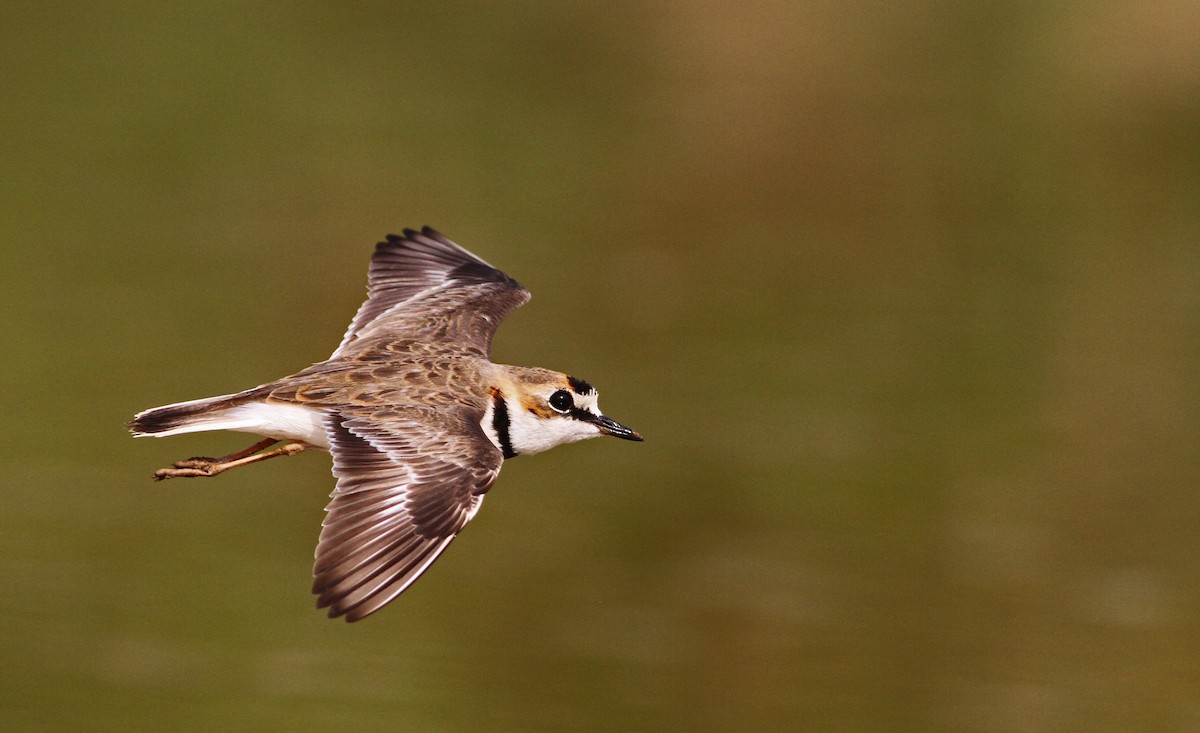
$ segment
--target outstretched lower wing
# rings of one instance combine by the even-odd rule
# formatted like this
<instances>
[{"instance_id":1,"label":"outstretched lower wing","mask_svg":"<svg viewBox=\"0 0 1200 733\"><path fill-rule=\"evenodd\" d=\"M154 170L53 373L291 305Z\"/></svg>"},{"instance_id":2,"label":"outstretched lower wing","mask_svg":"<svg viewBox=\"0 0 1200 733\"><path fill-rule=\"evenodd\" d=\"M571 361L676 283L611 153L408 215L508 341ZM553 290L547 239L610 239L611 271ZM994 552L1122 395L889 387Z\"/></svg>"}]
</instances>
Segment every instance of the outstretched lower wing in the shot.
<instances>
[{"instance_id":1,"label":"outstretched lower wing","mask_svg":"<svg viewBox=\"0 0 1200 733\"><path fill-rule=\"evenodd\" d=\"M390 235L376 246L368 276L368 298L356 314L334 356L341 356L358 340L385 333L398 332L417 338L438 338L484 356L489 356L491 340L501 321L513 310L528 301L530 295L519 283L429 227L424 227L420 233L406 228L402 236Z\"/></svg>"},{"instance_id":2,"label":"outstretched lower wing","mask_svg":"<svg viewBox=\"0 0 1200 733\"><path fill-rule=\"evenodd\" d=\"M429 567L478 511L485 493L498 475L502 457L479 430L478 437L465 431L430 433L426 420L394 417L383 420L333 414L326 419L337 486L328 507L316 553L313 592L318 595L318 608L329 608L330 617L345 616L349 622L359 620L387 604L412 584ZM421 435L434 435L441 440L436 450L419 443ZM468 431L471 423L459 422Z\"/></svg>"}]
</instances>

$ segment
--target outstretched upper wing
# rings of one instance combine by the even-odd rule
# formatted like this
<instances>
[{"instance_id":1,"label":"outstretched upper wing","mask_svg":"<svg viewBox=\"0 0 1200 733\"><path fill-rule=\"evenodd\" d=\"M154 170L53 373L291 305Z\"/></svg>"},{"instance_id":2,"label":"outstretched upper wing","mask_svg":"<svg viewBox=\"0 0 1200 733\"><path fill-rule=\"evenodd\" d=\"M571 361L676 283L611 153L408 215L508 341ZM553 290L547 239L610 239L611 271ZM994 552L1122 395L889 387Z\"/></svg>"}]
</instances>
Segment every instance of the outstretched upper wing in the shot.
<instances>
[{"instance_id":1,"label":"outstretched upper wing","mask_svg":"<svg viewBox=\"0 0 1200 733\"><path fill-rule=\"evenodd\" d=\"M355 316L334 356L342 355L355 341L391 331L402 331L413 336L439 339L485 356L489 356L491 339L501 320L513 310L528 301L530 294L517 282L429 227L424 227L420 233L406 228L402 236L388 234L386 241L378 243L369 270L368 297Z\"/></svg>"},{"instance_id":2,"label":"outstretched upper wing","mask_svg":"<svg viewBox=\"0 0 1200 733\"><path fill-rule=\"evenodd\" d=\"M330 617L345 616L350 621L357 621L391 602L426 570L476 513L500 469L502 455L466 415L396 413L383 419L331 414L326 422L337 483L323 526L316 553L313 592L319 596L318 608L328 607ZM428 435L437 446L422 445L422 437Z\"/></svg>"}]
</instances>

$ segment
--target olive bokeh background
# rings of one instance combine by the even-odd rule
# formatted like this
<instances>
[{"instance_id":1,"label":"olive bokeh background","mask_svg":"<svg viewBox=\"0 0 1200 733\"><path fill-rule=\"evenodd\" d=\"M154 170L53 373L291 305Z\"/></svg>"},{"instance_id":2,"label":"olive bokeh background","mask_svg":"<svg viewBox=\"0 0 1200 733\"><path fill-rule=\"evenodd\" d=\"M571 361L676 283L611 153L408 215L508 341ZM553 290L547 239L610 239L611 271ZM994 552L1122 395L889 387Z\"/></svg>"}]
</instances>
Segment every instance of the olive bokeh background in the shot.
<instances>
[{"instance_id":1,"label":"olive bokeh background","mask_svg":"<svg viewBox=\"0 0 1200 733\"><path fill-rule=\"evenodd\" d=\"M1200 353L1200 13L1194 3L454 2L9 4L0 28L0 221L4 359L0 537L0 716L8 730L969 731L1192 731L1200 727ZM311 556L331 481L327 456L307 453L204 481L150 482L150 471L179 458L241 448L247 436L220 434L133 441L122 426L137 409L254 386L326 357L360 302L371 245L387 232L429 223L522 281L535 295L498 333L496 360L567 370L599 386L605 411L644 433L644 445L601 439L510 463L475 521L424 579L382 613L358 625L325 620L309 594Z\"/></svg>"}]
</instances>

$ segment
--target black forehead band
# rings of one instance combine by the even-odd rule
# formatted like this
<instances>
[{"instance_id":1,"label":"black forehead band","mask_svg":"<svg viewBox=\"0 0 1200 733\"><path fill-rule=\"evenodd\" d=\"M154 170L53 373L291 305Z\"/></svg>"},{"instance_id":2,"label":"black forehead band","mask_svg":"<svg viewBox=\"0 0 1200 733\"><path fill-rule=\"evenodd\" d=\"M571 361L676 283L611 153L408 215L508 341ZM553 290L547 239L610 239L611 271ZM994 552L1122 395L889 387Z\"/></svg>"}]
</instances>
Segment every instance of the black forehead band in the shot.
<instances>
[{"instance_id":1,"label":"black forehead band","mask_svg":"<svg viewBox=\"0 0 1200 733\"><path fill-rule=\"evenodd\" d=\"M582 395L594 392L594 388L587 382L581 379L568 376L567 379L572 389L578 394Z\"/></svg>"}]
</instances>

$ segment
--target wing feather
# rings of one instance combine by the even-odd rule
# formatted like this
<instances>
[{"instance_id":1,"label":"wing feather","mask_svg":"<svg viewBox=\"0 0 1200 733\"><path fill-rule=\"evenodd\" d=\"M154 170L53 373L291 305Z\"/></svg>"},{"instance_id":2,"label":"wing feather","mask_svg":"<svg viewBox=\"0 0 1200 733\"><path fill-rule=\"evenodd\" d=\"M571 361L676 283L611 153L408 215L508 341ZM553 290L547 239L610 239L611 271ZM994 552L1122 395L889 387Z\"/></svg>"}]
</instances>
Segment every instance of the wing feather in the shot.
<instances>
[{"instance_id":1,"label":"wing feather","mask_svg":"<svg viewBox=\"0 0 1200 733\"><path fill-rule=\"evenodd\" d=\"M428 431L433 423L443 432L447 427L446 414L424 415L415 407L410 414L381 423L364 415L332 414L325 420L337 485L328 508L316 554L313 591L318 597L318 608L328 608L330 617L344 616L350 621L361 619L390 602L420 576L474 516L499 471L502 456L484 436L478 424L479 416L462 414L458 431L443 437L450 451L434 454L423 450L416 438Z\"/></svg>"},{"instance_id":2,"label":"wing feather","mask_svg":"<svg viewBox=\"0 0 1200 733\"><path fill-rule=\"evenodd\" d=\"M519 283L429 227L417 232L406 228L402 236L389 234L384 241L377 244L368 274L368 298L360 308L333 356L340 356L350 350L355 342L378 334L403 332L414 337L438 338L484 356L490 353L491 340L501 321L513 310L529 300L529 293Z\"/></svg>"}]
</instances>

